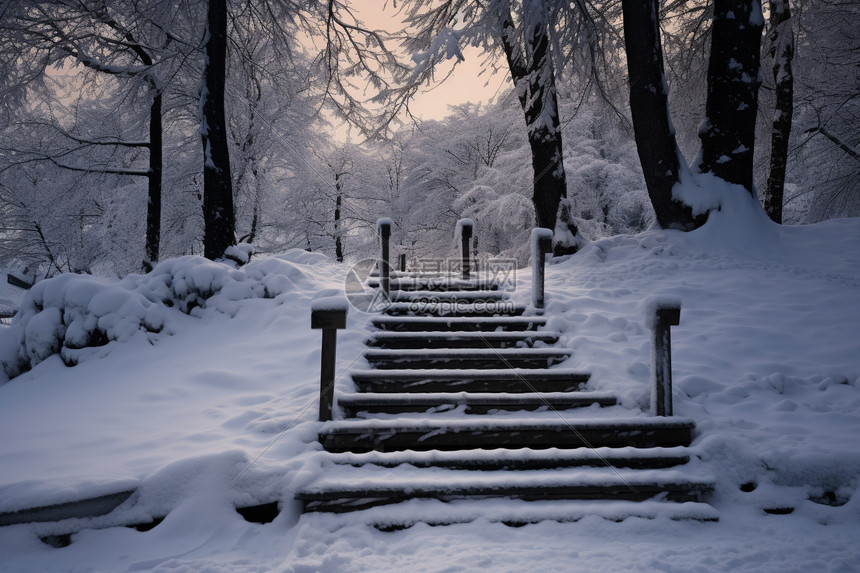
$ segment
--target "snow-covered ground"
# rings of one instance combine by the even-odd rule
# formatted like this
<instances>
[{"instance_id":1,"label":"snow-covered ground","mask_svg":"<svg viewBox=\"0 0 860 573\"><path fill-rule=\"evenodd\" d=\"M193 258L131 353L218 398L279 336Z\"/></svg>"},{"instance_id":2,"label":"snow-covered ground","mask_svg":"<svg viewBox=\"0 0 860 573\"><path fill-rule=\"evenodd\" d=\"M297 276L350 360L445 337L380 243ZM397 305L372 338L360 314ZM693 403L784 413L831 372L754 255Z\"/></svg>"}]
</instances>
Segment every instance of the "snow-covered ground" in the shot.
<instances>
[{"instance_id":1,"label":"snow-covered ground","mask_svg":"<svg viewBox=\"0 0 860 573\"><path fill-rule=\"evenodd\" d=\"M164 523L146 533L120 527L83 530L67 548L54 549L38 541L51 526L16 525L0 528L0 571L57 571L463 571L480 569L507 571L854 571L860 565L860 219L838 220L807 227L780 227L766 222L746 197L727 198L705 227L692 233L655 231L594 242L573 257L547 268L548 329L563 331L561 345L574 351L563 367L592 371L592 390L619 392L626 415L638 415L648 397L650 340L645 318L646 301L655 296L682 300L681 325L672 328L676 414L696 419L699 431L693 447L718 482L712 504L721 514L717 524L631 518L617 523L590 516L574 523L546 522L515 528L481 519L465 524L381 532L349 516L299 515L291 492L322 473L316 431L320 333L310 329L310 301L339 293L348 269L323 257L298 251L253 262L239 270L191 258L169 261L149 276L85 285L66 279L68 288L37 292L41 306L31 306L27 337L21 324L0 328L0 357L14 363L22 337L36 366L0 387L0 513L137 487L133 513L142 519L170 511ZM73 305L80 321L66 337L83 340L90 315L102 317L111 342L94 350L65 349L66 366L58 353L43 359L62 321L50 308ZM338 344L338 391L352 391L343 373L350 367L367 368L362 353L368 315L353 311ZM284 510L272 524L248 524L232 506L281 499ZM186 314L178 310L190 292L204 292L208 301ZM518 299L529 301L530 274L520 270ZM485 504L488 513L517 502L495 501ZM794 508L789 515L767 514L763 509Z\"/></svg>"}]
</instances>

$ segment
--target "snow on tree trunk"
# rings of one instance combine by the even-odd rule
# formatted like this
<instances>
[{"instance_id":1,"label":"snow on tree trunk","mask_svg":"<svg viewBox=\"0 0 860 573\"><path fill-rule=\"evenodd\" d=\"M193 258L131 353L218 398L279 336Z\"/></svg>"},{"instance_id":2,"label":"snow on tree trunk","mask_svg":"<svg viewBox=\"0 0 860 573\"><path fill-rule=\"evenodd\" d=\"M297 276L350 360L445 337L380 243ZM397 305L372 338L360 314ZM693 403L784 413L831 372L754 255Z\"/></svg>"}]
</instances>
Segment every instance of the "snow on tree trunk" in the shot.
<instances>
[{"instance_id":1,"label":"snow on tree trunk","mask_svg":"<svg viewBox=\"0 0 860 573\"><path fill-rule=\"evenodd\" d=\"M163 162L162 96L161 92L156 91L150 109L150 122L148 192L145 252L146 258L143 263L144 271L149 272L159 260L161 225L162 182Z\"/></svg>"},{"instance_id":2,"label":"snow on tree trunk","mask_svg":"<svg viewBox=\"0 0 860 573\"><path fill-rule=\"evenodd\" d=\"M555 78L550 52L545 7L541 1L533 1L524 7L525 53L516 45L516 32L510 12L504 13L501 24L501 39L508 63L511 76L525 117L534 173L533 188L533 201L538 227L555 229L554 249L557 254L575 253L577 246L576 236L578 232L570 214L570 206L562 203L567 197L565 172L563 163L562 138L559 119Z\"/></svg>"},{"instance_id":3,"label":"snow on tree trunk","mask_svg":"<svg viewBox=\"0 0 860 573\"><path fill-rule=\"evenodd\" d=\"M691 208L673 197L673 188L678 182L682 159L675 137L668 106L668 87L665 80L662 48L658 19L659 9L657 0L624 0L622 4L625 46L628 68L631 112L637 149L650 199L653 206L658 224L665 229L691 230L704 223L704 216L694 217Z\"/></svg>"},{"instance_id":4,"label":"snow on tree trunk","mask_svg":"<svg viewBox=\"0 0 860 573\"><path fill-rule=\"evenodd\" d=\"M765 211L772 220L778 223L782 223L782 215L785 177L789 147L789 141L793 112L793 101L794 81L792 67L794 52L794 38L789 4L789 0L770 0L770 19L771 23L769 35L770 53L773 59L773 75L776 99L772 124L771 141L770 168L763 200Z\"/></svg>"},{"instance_id":5,"label":"snow on tree trunk","mask_svg":"<svg viewBox=\"0 0 860 573\"><path fill-rule=\"evenodd\" d=\"M760 82L760 45L763 22L760 0L715 0L711 50L709 60L707 83L706 118L698 131L702 144L700 171L709 172L731 183L742 185L753 195L753 164L755 129Z\"/></svg>"},{"instance_id":6,"label":"snow on tree trunk","mask_svg":"<svg viewBox=\"0 0 860 573\"><path fill-rule=\"evenodd\" d=\"M207 23L204 74L200 97L201 119L201 132L204 155L204 257L211 259L221 258L228 247L235 244L235 220L224 105L225 74L227 37L227 15L226 0L209 0Z\"/></svg>"}]
</instances>

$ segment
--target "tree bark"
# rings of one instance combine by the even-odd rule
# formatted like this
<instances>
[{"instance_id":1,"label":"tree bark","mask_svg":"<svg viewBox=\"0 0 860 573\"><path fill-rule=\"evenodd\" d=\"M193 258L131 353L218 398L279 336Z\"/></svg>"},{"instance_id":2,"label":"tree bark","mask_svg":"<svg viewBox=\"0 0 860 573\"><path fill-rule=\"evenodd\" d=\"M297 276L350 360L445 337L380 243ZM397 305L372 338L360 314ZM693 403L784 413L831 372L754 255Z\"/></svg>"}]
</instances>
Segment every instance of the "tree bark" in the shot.
<instances>
[{"instance_id":1,"label":"tree bark","mask_svg":"<svg viewBox=\"0 0 860 573\"><path fill-rule=\"evenodd\" d=\"M341 229L341 218L342 202L343 198L342 193L342 188L343 184L340 180L340 174L335 174L336 204L334 214L334 229L336 258L337 262L343 262L344 260L343 243Z\"/></svg>"},{"instance_id":2,"label":"tree bark","mask_svg":"<svg viewBox=\"0 0 860 573\"><path fill-rule=\"evenodd\" d=\"M657 0L622 0L624 36L628 68L631 112L637 149L650 199L659 225L665 229L692 230L704 223L705 216L694 217L691 208L673 197L672 192L679 179L681 159L668 109L668 89L665 80L662 47L659 28L659 8Z\"/></svg>"},{"instance_id":3,"label":"tree bark","mask_svg":"<svg viewBox=\"0 0 860 573\"><path fill-rule=\"evenodd\" d=\"M227 21L226 0L209 0L207 20L206 59L201 97L202 122L201 131L204 156L204 196L203 200L204 222L204 257L211 259L221 258L228 247L235 244L235 221L224 103L224 94L226 73Z\"/></svg>"},{"instance_id":4,"label":"tree bark","mask_svg":"<svg viewBox=\"0 0 860 573\"><path fill-rule=\"evenodd\" d=\"M162 117L162 94L156 90L150 109L150 125L148 191L145 251L147 257L143 262L143 270L148 273L159 259L161 220L163 153L162 148L163 140Z\"/></svg>"},{"instance_id":5,"label":"tree bark","mask_svg":"<svg viewBox=\"0 0 860 573\"><path fill-rule=\"evenodd\" d=\"M769 217L776 223L782 223L782 217L785 177L789 147L789 141L793 112L793 77L792 64L794 52L794 38L789 4L789 0L770 0L770 53L773 59L773 74L776 98L771 134L770 168L763 200L764 208Z\"/></svg>"},{"instance_id":6,"label":"tree bark","mask_svg":"<svg viewBox=\"0 0 860 573\"><path fill-rule=\"evenodd\" d=\"M549 40L546 23L541 17L532 22L528 17L523 24L526 28L525 41L528 53L524 54L516 45L516 31L509 11L502 17L500 38L506 57L510 74L524 114L533 167L533 200L537 226L554 230L555 254L568 254L576 251L576 244L570 244L570 239L576 237L578 231L572 220L566 189L566 176L563 163L562 138L559 120L555 76L549 50Z\"/></svg>"},{"instance_id":7,"label":"tree bark","mask_svg":"<svg viewBox=\"0 0 860 573\"><path fill-rule=\"evenodd\" d=\"M711 50L709 60L707 84L706 118L699 131L702 147L700 171L710 172L728 182L741 185L753 195L753 161L756 117L758 106L758 91L760 84L760 46L763 21L759 0L715 0Z\"/></svg>"}]
</instances>

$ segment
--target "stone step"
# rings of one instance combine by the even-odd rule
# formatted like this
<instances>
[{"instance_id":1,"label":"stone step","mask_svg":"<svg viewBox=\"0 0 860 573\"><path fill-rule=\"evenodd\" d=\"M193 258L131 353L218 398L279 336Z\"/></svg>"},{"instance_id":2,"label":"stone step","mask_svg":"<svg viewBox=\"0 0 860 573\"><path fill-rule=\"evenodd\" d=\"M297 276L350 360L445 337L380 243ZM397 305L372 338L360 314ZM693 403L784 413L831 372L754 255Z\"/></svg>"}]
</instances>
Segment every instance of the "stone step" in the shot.
<instances>
[{"instance_id":1,"label":"stone step","mask_svg":"<svg viewBox=\"0 0 860 573\"><path fill-rule=\"evenodd\" d=\"M589 380L591 374L565 369L556 368L548 370L519 369L477 370L450 370L428 371L402 370L353 370L350 374L358 390L362 392L389 393L394 392L489 392L522 393L570 392L581 389Z\"/></svg>"},{"instance_id":2,"label":"stone step","mask_svg":"<svg viewBox=\"0 0 860 573\"><path fill-rule=\"evenodd\" d=\"M338 520L339 525L360 525L371 526L384 531L393 531L408 528L419 523L435 526L469 523L478 519L493 523L500 523L515 527L547 521L563 522L575 522L587 517L598 517L618 523L628 518L652 519L665 518L676 520L719 521L719 512L709 504L696 502L673 502L649 500L636 502L612 500L570 500L526 501L515 499L508 499L503 503L488 504L481 500L459 500L415 499L392 505L376 506L339 515Z\"/></svg>"},{"instance_id":3,"label":"stone step","mask_svg":"<svg viewBox=\"0 0 860 573\"><path fill-rule=\"evenodd\" d=\"M536 343L553 344L559 341L560 333L551 331L525 332L459 332L455 333L423 332L377 332L365 341L366 345L373 348L388 349L486 348L532 347Z\"/></svg>"},{"instance_id":4,"label":"stone step","mask_svg":"<svg viewBox=\"0 0 860 573\"><path fill-rule=\"evenodd\" d=\"M472 419L435 421L431 420L345 420L326 423L319 434L319 441L328 452L412 451L481 449L503 447L541 449L554 448L567 449L585 447L669 447L690 445L695 425L692 420L681 418L644 417L601 419L503 419L490 417L486 420L476 421Z\"/></svg>"},{"instance_id":5,"label":"stone step","mask_svg":"<svg viewBox=\"0 0 860 573\"><path fill-rule=\"evenodd\" d=\"M354 417L360 412L397 414L401 413L434 411L441 412L462 407L465 414L484 414L496 410L523 411L546 410L563 410L587 407L597 404L602 407L617 405L617 398L613 394L598 392L581 392L529 394L473 393L452 393L401 394L385 393L369 393L347 394L342 393L337 396L337 402L346 417Z\"/></svg>"},{"instance_id":6,"label":"stone step","mask_svg":"<svg viewBox=\"0 0 860 573\"><path fill-rule=\"evenodd\" d=\"M552 348L542 348L472 349L405 349L391 350L370 348L365 351L364 356L373 368L380 369L461 369L546 368L567 360L571 355L572 351Z\"/></svg>"},{"instance_id":7,"label":"stone step","mask_svg":"<svg viewBox=\"0 0 860 573\"><path fill-rule=\"evenodd\" d=\"M446 470L444 479L439 477L440 472L416 469L404 471L385 468L373 473L362 467L349 472L331 472L296 493L296 498L303 502L305 511L341 512L418 499L436 499L450 501L464 499L511 498L529 501L548 500L608 500L645 501L659 496L661 500L681 502L699 502L714 489L713 478L695 472L676 469L658 470L632 470L620 468L571 468L548 472L540 470L532 472L475 472Z\"/></svg>"},{"instance_id":8,"label":"stone step","mask_svg":"<svg viewBox=\"0 0 860 573\"><path fill-rule=\"evenodd\" d=\"M415 316L426 317L430 316L445 317L472 317L479 318L503 316L508 317L521 316L527 308L522 305L516 304L509 300L502 300L494 301L490 300L471 303L456 302L448 303L442 301L435 303L424 303L416 301L410 302L394 302L384 307L383 313L390 316Z\"/></svg>"},{"instance_id":9,"label":"stone step","mask_svg":"<svg viewBox=\"0 0 860 573\"><path fill-rule=\"evenodd\" d=\"M375 316L370 319L371 326L381 330L400 332L430 331L443 332L532 331L547 324L547 318L543 317L500 316L496 317L430 317L408 316Z\"/></svg>"},{"instance_id":10,"label":"stone step","mask_svg":"<svg viewBox=\"0 0 860 573\"><path fill-rule=\"evenodd\" d=\"M395 467L405 464L420 468L432 467L462 470L492 471L505 470L510 471L552 469L567 467L606 467L648 469L667 468L687 464L691 458L689 450L683 446L665 448L661 447L645 448L624 447L580 448L566 450L554 448L535 450L530 448L453 451L408 451L352 453L326 453L326 461L337 465Z\"/></svg>"}]
</instances>

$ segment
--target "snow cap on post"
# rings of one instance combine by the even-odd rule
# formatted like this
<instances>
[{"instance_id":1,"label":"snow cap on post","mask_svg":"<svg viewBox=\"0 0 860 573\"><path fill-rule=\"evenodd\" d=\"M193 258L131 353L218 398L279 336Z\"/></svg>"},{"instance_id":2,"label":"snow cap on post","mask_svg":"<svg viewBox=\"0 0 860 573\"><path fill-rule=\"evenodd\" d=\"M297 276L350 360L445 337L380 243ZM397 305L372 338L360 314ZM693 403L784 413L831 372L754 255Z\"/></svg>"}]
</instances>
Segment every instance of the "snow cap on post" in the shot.
<instances>
[{"instance_id":1,"label":"snow cap on post","mask_svg":"<svg viewBox=\"0 0 860 573\"><path fill-rule=\"evenodd\" d=\"M392 219L388 218L379 218L377 221L377 229L380 234L386 233L384 234L390 235L391 229L393 225Z\"/></svg>"},{"instance_id":2,"label":"snow cap on post","mask_svg":"<svg viewBox=\"0 0 860 573\"><path fill-rule=\"evenodd\" d=\"M349 303L345 296L339 295L324 297L312 301L311 306L311 327L314 329L342 329L346 327L346 319Z\"/></svg>"},{"instance_id":3,"label":"snow cap on post","mask_svg":"<svg viewBox=\"0 0 860 573\"><path fill-rule=\"evenodd\" d=\"M531 248L530 252L533 264L537 263L540 257L541 245L541 241L544 241L544 246L548 240L549 244L549 249L544 248L543 250L544 254L551 252L552 248L553 231L546 228L535 228L531 231L530 244Z\"/></svg>"},{"instance_id":4,"label":"snow cap on post","mask_svg":"<svg viewBox=\"0 0 860 573\"><path fill-rule=\"evenodd\" d=\"M670 325L679 325L681 305L681 298L673 295L658 295L647 298L644 302L644 311L645 323L648 328L654 330L658 316L662 315L666 317Z\"/></svg>"},{"instance_id":5,"label":"snow cap on post","mask_svg":"<svg viewBox=\"0 0 860 573\"><path fill-rule=\"evenodd\" d=\"M473 228L474 224L472 220L468 218L459 219L455 228L455 243L460 243L461 253L462 279L468 281L471 277L471 265L469 252L471 247L471 241L473 234Z\"/></svg>"},{"instance_id":6,"label":"snow cap on post","mask_svg":"<svg viewBox=\"0 0 860 573\"><path fill-rule=\"evenodd\" d=\"M470 238L472 235L474 224L473 220L469 218L462 218L457 221L455 228L455 241L460 241L464 234ZM464 233L464 228L468 229Z\"/></svg>"}]
</instances>

